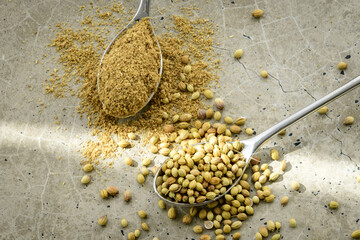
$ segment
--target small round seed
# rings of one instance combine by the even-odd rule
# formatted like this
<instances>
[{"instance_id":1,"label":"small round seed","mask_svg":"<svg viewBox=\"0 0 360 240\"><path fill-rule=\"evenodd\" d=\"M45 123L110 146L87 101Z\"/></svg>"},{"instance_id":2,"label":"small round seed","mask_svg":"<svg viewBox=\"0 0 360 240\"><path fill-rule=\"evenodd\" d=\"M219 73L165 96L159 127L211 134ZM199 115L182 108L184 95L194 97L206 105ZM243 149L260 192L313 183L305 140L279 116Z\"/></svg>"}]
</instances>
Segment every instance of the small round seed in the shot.
<instances>
[{"instance_id":1,"label":"small round seed","mask_svg":"<svg viewBox=\"0 0 360 240\"><path fill-rule=\"evenodd\" d=\"M351 237L354 239L360 239L360 229L355 231L351 234Z\"/></svg>"},{"instance_id":2,"label":"small round seed","mask_svg":"<svg viewBox=\"0 0 360 240\"><path fill-rule=\"evenodd\" d=\"M254 131L250 128L245 128L245 131L247 135L252 135Z\"/></svg>"},{"instance_id":3,"label":"small round seed","mask_svg":"<svg viewBox=\"0 0 360 240\"><path fill-rule=\"evenodd\" d=\"M94 168L92 164L85 164L82 169L83 169L84 172L91 172Z\"/></svg>"},{"instance_id":4,"label":"small round seed","mask_svg":"<svg viewBox=\"0 0 360 240\"><path fill-rule=\"evenodd\" d=\"M337 66L339 68L337 69L343 70L347 68L347 64L344 62L339 62Z\"/></svg>"},{"instance_id":5,"label":"small round seed","mask_svg":"<svg viewBox=\"0 0 360 240\"><path fill-rule=\"evenodd\" d=\"M331 201L328 205L329 205L330 209L337 209L339 205L339 203L335 201Z\"/></svg>"},{"instance_id":6,"label":"small round seed","mask_svg":"<svg viewBox=\"0 0 360 240\"><path fill-rule=\"evenodd\" d=\"M87 175L84 175L81 180L82 185L83 184L87 184L90 183L91 179L91 176Z\"/></svg>"},{"instance_id":7,"label":"small round seed","mask_svg":"<svg viewBox=\"0 0 360 240\"><path fill-rule=\"evenodd\" d=\"M135 240L136 238L135 234L133 232L129 232L128 236L128 240Z\"/></svg>"},{"instance_id":8,"label":"small round seed","mask_svg":"<svg viewBox=\"0 0 360 240\"><path fill-rule=\"evenodd\" d=\"M131 200L132 196L131 191L130 190L126 190L124 193L123 198L125 202L129 202Z\"/></svg>"},{"instance_id":9,"label":"small round seed","mask_svg":"<svg viewBox=\"0 0 360 240\"><path fill-rule=\"evenodd\" d=\"M276 234L272 236L271 240L280 240L281 236L280 234Z\"/></svg>"},{"instance_id":10,"label":"small round seed","mask_svg":"<svg viewBox=\"0 0 360 240\"><path fill-rule=\"evenodd\" d=\"M168 211L168 217L171 219L175 219L177 214L176 211L177 210L173 207L171 207Z\"/></svg>"},{"instance_id":11,"label":"small round seed","mask_svg":"<svg viewBox=\"0 0 360 240\"><path fill-rule=\"evenodd\" d=\"M145 182L145 178L143 174L139 173L137 176L137 182L140 184L144 184Z\"/></svg>"},{"instance_id":12,"label":"small round seed","mask_svg":"<svg viewBox=\"0 0 360 240\"><path fill-rule=\"evenodd\" d=\"M241 236L240 232L236 232L235 234L234 232L232 239L235 240L239 240Z\"/></svg>"},{"instance_id":13,"label":"small round seed","mask_svg":"<svg viewBox=\"0 0 360 240\"><path fill-rule=\"evenodd\" d=\"M262 236L258 231L255 235L255 240L261 240L264 238Z\"/></svg>"},{"instance_id":14,"label":"small round seed","mask_svg":"<svg viewBox=\"0 0 360 240\"><path fill-rule=\"evenodd\" d=\"M194 226L193 231L198 234L203 232L203 227L199 225L195 225L197 226Z\"/></svg>"},{"instance_id":15,"label":"small round seed","mask_svg":"<svg viewBox=\"0 0 360 240\"><path fill-rule=\"evenodd\" d=\"M186 65L183 70L185 72L183 73L189 74L191 71L192 70L191 65Z\"/></svg>"},{"instance_id":16,"label":"small round seed","mask_svg":"<svg viewBox=\"0 0 360 240\"><path fill-rule=\"evenodd\" d=\"M243 54L243 50L241 49L239 49L235 51L234 54L234 58L238 59L241 58L242 54Z\"/></svg>"},{"instance_id":17,"label":"small round seed","mask_svg":"<svg viewBox=\"0 0 360 240\"><path fill-rule=\"evenodd\" d=\"M147 215L146 211L145 211L142 210L138 212L139 217L142 218L146 218L147 216Z\"/></svg>"},{"instance_id":18,"label":"small round seed","mask_svg":"<svg viewBox=\"0 0 360 240\"><path fill-rule=\"evenodd\" d=\"M159 200L158 203L159 208L164 209L166 208L166 205L164 201L163 200Z\"/></svg>"},{"instance_id":19,"label":"small round seed","mask_svg":"<svg viewBox=\"0 0 360 240\"><path fill-rule=\"evenodd\" d=\"M321 114L326 114L328 111L328 109L325 105L323 108L322 106L319 110L318 108L318 113Z\"/></svg>"},{"instance_id":20,"label":"small round seed","mask_svg":"<svg viewBox=\"0 0 360 240\"><path fill-rule=\"evenodd\" d=\"M283 205L283 206L287 204L289 199L289 197L287 196L283 196L281 199L281 205Z\"/></svg>"},{"instance_id":21,"label":"small round seed","mask_svg":"<svg viewBox=\"0 0 360 240\"><path fill-rule=\"evenodd\" d=\"M128 226L128 222L124 217L121 221L122 228L123 226L124 228Z\"/></svg>"},{"instance_id":22,"label":"small round seed","mask_svg":"<svg viewBox=\"0 0 360 240\"><path fill-rule=\"evenodd\" d=\"M344 120L343 124L344 123L346 125L352 125L354 122L354 117L351 116L347 116Z\"/></svg>"},{"instance_id":23,"label":"small round seed","mask_svg":"<svg viewBox=\"0 0 360 240\"><path fill-rule=\"evenodd\" d=\"M221 119L221 115L220 111L216 111L214 114L214 118L217 122L218 121Z\"/></svg>"},{"instance_id":24,"label":"small round seed","mask_svg":"<svg viewBox=\"0 0 360 240\"><path fill-rule=\"evenodd\" d=\"M119 192L118 188L114 186L110 186L106 188L106 190L110 196L111 195L114 196L118 194Z\"/></svg>"},{"instance_id":25,"label":"small round seed","mask_svg":"<svg viewBox=\"0 0 360 240\"><path fill-rule=\"evenodd\" d=\"M133 160L129 157L125 157L124 160L125 164L129 166L132 166L133 164Z\"/></svg>"},{"instance_id":26,"label":"small round seed","mask_svg":"<svg viewBox=\"0 0 360 240\"><path fill-rule=\"evenodd\" d=\"M139 237L141 232L140 231L139 229L136 229L134 232L135 237L138 238Z\"/></svg>"},{"instance_id":27,"label":"small round seed","mask_svg":"<svg viewBox=\"0 0 360 240\"><path fill-rule=\"evenodd\" d=\"M98 224L101 226L105 226L106 225L108 220L107 215L105 215L101 217L98 219Z\"/></svg>"},{"instance_id":28,"label":"small round seed","mask_svg":"<svg viewBox=\"0 0 360 240\"><path fill-rule=\"evenodd\" d=\"M108 198L108 192L104 189L102 189L100 193L100 196L104 199Z\"/></svg>"},{"instance_id":29,"label":"small round seed","mask_svg":"<svg viewBox=\"0 0 360 240\"><path fill-rule=\"evenodd\" d=\"M185 55L183 56L182 56L181 60L183 64L188 64L189 60L189 55Z\"/></svg>"},{"instance_id":30,"label":"small round seed","mask_svg":"<svg viewBox=\"0 0 360 240\"><path fill-rule=\"evenodd\" d=\"M260 18L263 14L264 13L263 10L259 9L255 9L252 14L253 17L256 18Z\"/></svg>"},{"instance_id":31,"label":"small round seed","mask_svg":"<svg viewBox=\"0 0 360 240\"><path fill-rule=\"evenodd\" d=\"M143 222L141 224L141 228L145 231L149 231L149 227L147 223Z\"/></svg>"},{"instance_id":32,"label":"small round seed","mask_svg":"<svg viewBox=\"0 0 360 240\"><path fill-rule=\"evenodd\" d=\"M131 140L136 140L136 134L134 133L129 133L128 136Z\"/></svg>"},{"instance_id":33,"label":"small round seed","mask_svg":"<svg viewBox=\"0 0 360 240\"><path fill-rule=\"evenodd\" d=\"M267 78L268 76L268 72L264 70L262 70L261 72L260 70L260 74L263 78Z\"/></svg>"},{"instance_id":34,"label":"small round seed","mask_svg":"<svg viewBox=\"0 0 360 240\"><path fill-rule=\"evenodd\" d=\"M292 181L291 188L295 191L299 191L300 187L300 183L295 181L293 183Z\"/></svg>"},{"instance_id":35,"label":"small round seed","mask_svg":"<svg viewBox=\"0 0 360 240\"><path fill-rule=\"evenodd\" d=\"M228 116L224 118L224 122L227 124L232 124L233 123L233 119L230 117Z\"/></svg>"},{"instance_id":36,"label":"small round seed","mask_svg":"<svg viewBox=\"0 0 360 240\"><path fill-rule=\"evenodd\" d=\"M296 220L293 218L292 217L289 221L290 227L295 228L296 226Z\"/></svg>"}]
</instances>

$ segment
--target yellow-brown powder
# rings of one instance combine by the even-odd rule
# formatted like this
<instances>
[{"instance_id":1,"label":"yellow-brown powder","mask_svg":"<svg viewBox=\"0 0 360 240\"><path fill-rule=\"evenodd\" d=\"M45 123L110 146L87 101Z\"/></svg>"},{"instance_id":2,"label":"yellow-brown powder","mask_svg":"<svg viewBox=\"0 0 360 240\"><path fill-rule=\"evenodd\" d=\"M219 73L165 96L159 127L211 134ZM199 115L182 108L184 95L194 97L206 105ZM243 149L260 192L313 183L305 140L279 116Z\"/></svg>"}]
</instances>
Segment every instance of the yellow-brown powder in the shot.
<instances>
[{"instance_id":1,"label":"yellow-brown powder","mask_svg":"<svg viewBox=\"0 0 360 240\"><path fill-rule=\"evenodd\" d=\"M99 76L99 93L100 99L103 103L103 109L109 115L121 118L132 116L142 109L148 101L152 93L156 91L160 78L159 72L160 66L160 52L148 18L144 18L128 29L116 39L108 52L103 59Z\"/></svg>"},{"instance_id":2,"label":"yellow-brown powder","mask_svg":"<svg viewBox=\"0 0 360 240\"><path fill-rule=\"evenodd\" d=\"M80 101L78 108L79 116L86 116L88 120L88 126L93 128L92 135L96 136L98 140L90 140L86 142L81 150L85 162L99 163L99 158L113 158L118 150L118 143L122 137L126 137L127 133L139 131L145 133L154 134L163 133L163 125L171 123L174 114L189 113L196 119L198 109L203 106L202 97L191 101L191 93L179 90L180 75L183 71L182 57L186 54L190 56L191 73L185 76L184 83L193 85L195 91L201 92L217 79L214 66L204 60L212 55L212 36L214 29L210 22L200 19L190 21L185 17L177 16L173 19L175 34L165 34L158 38L161 47L163 60L163 72L158 90L141 115L126 121L120 121L116 118L107 115L102 106L97 89L97 74L100 61L100 57L106 46L105 42L109 42L105 37L108 33L108 29L98 30L104 19L97 20L101 11L97 10L95 14L89 13L87 17L88 21L83 22L83 28L79 30L74 29L64 24L57 24L57 35L52 44L60 55L59 59L62 69L52 81L47 81L45 85L47 93L60 97L66 96L68 92L74 84L81 83L77 90ZM107 26L111 26L115 22L119 28L124 25L114 13L107 19ZM122 14L121 8L117 8L116 14ZM169 116L167 119L163 118L165 112Z\"/></svg>"}]
</instances>

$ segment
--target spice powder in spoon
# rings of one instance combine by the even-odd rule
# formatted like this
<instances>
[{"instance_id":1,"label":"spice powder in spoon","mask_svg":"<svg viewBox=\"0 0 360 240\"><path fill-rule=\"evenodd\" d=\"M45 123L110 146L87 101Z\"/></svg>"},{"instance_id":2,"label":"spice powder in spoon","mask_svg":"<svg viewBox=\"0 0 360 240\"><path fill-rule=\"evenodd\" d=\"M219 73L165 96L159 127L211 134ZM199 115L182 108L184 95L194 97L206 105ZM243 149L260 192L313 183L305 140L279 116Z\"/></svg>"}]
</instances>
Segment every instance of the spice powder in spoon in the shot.
<instances>
[{"instance_id":1,"label":"spice powder in spoon","mask_svg":"<svg viewBox=\"0 0 360 240\"><path fill-rule=\"evenodd\" d=\"M152 93L156 91L157 85L160 80L159 67L160 69L160 52L148 18L144 18L128 29L116 39L108 52L104 56L101 67L99 77L99 95L100 99L103 103L103 110L109 115L121 118L134 115L145 106Z\"/></svg>"}]
</instances>

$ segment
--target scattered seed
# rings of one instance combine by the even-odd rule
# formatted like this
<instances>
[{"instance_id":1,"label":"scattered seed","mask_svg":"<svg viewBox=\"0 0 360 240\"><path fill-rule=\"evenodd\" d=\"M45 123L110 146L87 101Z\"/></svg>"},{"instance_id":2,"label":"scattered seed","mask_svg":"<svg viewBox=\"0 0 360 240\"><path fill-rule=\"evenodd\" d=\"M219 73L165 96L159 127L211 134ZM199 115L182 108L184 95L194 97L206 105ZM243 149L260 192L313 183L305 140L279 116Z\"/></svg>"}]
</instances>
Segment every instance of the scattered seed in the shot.
<instances>
[{"instance_id":1,"label":"scattered seed","mask_svg":"<svg viewBox=\"0 0 360 240\"><path fill-rule=\"evenodd\" d=\"M110 186L106 188L107 193L110 195L114 196L118 194L119 192L118 188L114 186Z\"/></svg>"},{"instance_id":2,"label":"scattered seed","mask_svg":"<svg viewBox=\"0 0 360 240\"><path fill-rule=\"evenodd\" d=\"M259 9L255 9L252 14L253 17L256 18L260 18L263 14L264 13L263 10Z\"/></svg>"},{"instance_id":3,"label":"scattered seed","mask_svg":"<svg viewBox=\"0 0 360 240\"><path fill-rule=\"evenodd\" d=\"M200 240L211 240L211 236L207 234L204 234L200 236Z\"/></svg>"},{"instance_id":4,"label":"scattered seed","mask_svg":"<svg viewBox=\"0 0 360 240\"><path fill-rule=\"evenodd\" d=\"M121 223L122 227L126 228L128 226L128 222L124 217L121 221Z\"/></svg>"},{"instance_id":5,"label":"scattered seed","mask_svg":"<svg viewBox=\"0 0 360 240\"><path fill-rule=\"evenodd\" d=\"M191 71L192 70L191 65L186 65L183 70L184 70L185 75L186 74L189 74Z\"/></svg>"},{"instance_id":6,"label":"scattered seed","mask_svg":"<svg viewBox=\"0 0 360 240\"><path fill-rule=\"evenodd\" d=\"M280 168L282 171L286 171L285 170L287 166L287 164L285 160L286 159L283 159L280 164Z\"/></svg>"},{"instance_id":7,"label":"scattered seed","mask_svg":"<svg viewBox=\"0 0 360 240\"><path fill-rule=\"evenodd\" d=\"M241 118L237 118L234 123L237 125L244 125L246 121L246 118L240 117Z\"/></svg>"},{"instance_id":8,"label":"scattered seed","mask_svg":"<svg viewBox=\"0 0 360 240\"><path fill-rule=\"evenodd\" d=\"M129 133L128 136L131 140L136 140L136 134L134 133Z\"/></svg>"},{"instance_id":9,"label":"scattered seed","mask_svg":"<svg viewBox=\"0 0 360 240\"><path fill-rule=\"evenodd\" d=\"M203 232L203 227L199 225L195 225L197 226L194 226L193 231L198 234Z\"/></svg>"},{"instance_id":10,"label":"scattered seed","mask_svg":"<svg viewBox=\"0 0 360 240\"><path fill-rule=\"evenodd\" d=\"M262 236L258 231L255 235L255 240L261 240L264 238Z\"/></svg>"},{"instance_id":11,"label":"scattered seed","mask_svg":"<svg viewBox=\"0 0 360 240\"><path fill-rule=\"evenodd\" d=\"M264 70L262 70L261 72L260 70L260 74L263 78L267 78L268 76L268 72Z\"/></svg>"},{"instance_id":12,"label":"scattered seed","mask_svg":"<svg viewBox=\"0 0 360 240\"><path fill-rule=\"evenodd\" d=\"M292 217L289 221L290 227L295 228L296 226L296 220L293 218Z\"/></svg>"},{"instance_id":13,"label":"scattered seed","mask_svg":"<svg viewBox=\"0 0 360 240\"><path fill-rule=\"evenodd\" d=\"M347 125L352 125L354 122L354 117L350 116L347 116L344 120L344 124Z\"/></svg>"},{"instance_id":14,"label":"scattered seed","mask_svg":"<svg viewBox=\"0 0 360 240\"><path fill-rule=\"evenodd\" d=\"M283 206L287 204L289 199L289 197L287 196L283 196L281 199L281 205L283 205Z\"/></svg>"},{"instance_id":15,"label":"scattered seed","mask_svg":"<svg viewBox=\"0 0 360 240\"><path fill-rule=\"evenodd\" d=\"M220 110L224 109L224 101L222 99L218 98L216 98L215 101L215 106Z\"/></svg>"},{"instance_id":16,"label":"scattered seed","mask_svg":"<svg viewBox=\"0 0 360 240\"><path fill-rule=\"evenodd\" d=\"M188 64L189 60L189 55L185 55L183 56L182 56L181 60L183 64Z\"/></svg>"},{"instance_id":17,"label":"scattered seed","mask_svg":"<svg viewBox=\"0 0 360 240\"><path fill-rule=\"evenodd\" d=\"M240 232L237 232L233 234L232 239L235 240L239 240L241 236Z\"/></svg>"},{"instance_id":18,"label":"scattered seed","mask_svg":"<svg viewBox=\"0 0 360 240\"><path fill-rule=\"evenodd\" d=\"M136 238L135 234L133 232L129 232L128 236L128 240L135 240Z\"/></svg>"},{"instance_id":19,"label":"scattered seed","mask_svg":"<svg viewBox=\"0 0 360 240\"><path fill-rule=\"evenodd\" d=\"M254 131L250 128L245 128L245 131L247 135L252 135Z\"/></svg>"},{"instance_id":20,"label":"scattered seed","mask_svg":"<svg viewBox=\"0 0 360 240\"><path fill-rule=\"evenodd\" d=\"M224 122L227 124L232 124L233 123L233 119L230 117L228 116L224 118Z\"/></svg>"},{"instance_id":21,"label":"scattered seed","mask_svg":"<svg viewBox=\"0 0 360 240\"><path fill-rule=\"evenodd\" d=\"M355 231L351 234L351 237L354 239L360 239L360 229Z\"/></svg>"},{"instance_id":22,"label":"scattered seed","mask_svg":"<svg viewBox=\"0 0 360 240\"><path fill-rule=\"evenodd\" d=\"M85 164L82 169L83 169L84 172L91 172L94 168L92 164Z\"/></svg>"},{"instance_id":23,"label":"scattered seed","mask_svg":"<svg viewBox=\"0 0 360 240\"><path fill-rule=\"evenodd\" d=\"M141 210L141 211L138 212L139 217L142 218L147 218L147 214L146 211Z\"/></svg>"},{"instance_id":24,"label":"scattered seed","mask_svg":"<svg viewBox=\"0 0 360 240\"><path fill-rule=\"evenodd\" d=\"M276 230L280 230L281 226L281 224L278 220L277 222L276 220L275 225Z\"/></svg>"},{"instance_id":25,"label":"scattered seed","mask_svg":"<svg viewBox=\"0 0 360 240\"><path fill-rule=\"evenodd\" d=\"M139 229L136 229L134 232L134 234L136 238L140 236L140 232L141 233Z\"/></svg>"},{"instance_id":26,"label":"scattered seed","mask_svg":"<svg viewBox=\"0 0 360 240\"><path fill-rule=\"evenodd\" d=\"M173 207L171 207L168 211L168 217L171 219L175 219L177 214L176 211L177 210Z\"/></svg>"},{"instance_id":27,"label":"scattered seed","mask_svg":"<svg viewBox=\"0 0 360 240\"><path fill-rule=\"evenodd\" d=\"M292 181L291 188L295 191L299 191L300 187L300 183L295 181L293 183Z\"/></svg>"},{"instance_id":28,"label":"scattered seed","mask_svg":"<svg viewBox=\"0 0 360 240\"><path fill-rule=\"evenodd\" d=\"M132 166L133 164L133 160L129 157L125 157L124 160L125 164L129 166Z\"/></svg>"},{"instance_id":29,"label":"scattered seed","mask_svg":"<svg viewBox=\"0 0 360 240\"><path fill-rule=\"evenodd\" d=\"M326 114L328 111L328 109L325 105L323 108L322 106L319 110L318 108L318 113L321 114Z\"/></svg>"},{"instance_id":30,"label":"scattered seed","mask_svg":"<svg viewBox=\"0 0 360 240\"><path fill-rule=\"evenodd\" d=\"M200 96L200 92L198 91L195 92L194 91L191 97L191 100L195 100L199 98Z\"/></svg>"},{"instance_id":31,"label":"scattered seed","mask_svg":"<svg viewBox=\"0 0 360 240\"><path fill-rule=\"evenodd\" d=\"M206 118L211 119L213 115L213 111L211 108L207 110L206 113Z\"/></svg>"},{"instance_id":32,"label":"scattered seed","mask_svg":"<svg viewBox=\"0 0 360 240\"><path fill-rule=\"evenodd\" d=\"M164 209L166 208L166 205L164 201L163 200L159 200L158 203L159 208Z\"/></svg>"},{"instance_id":33,"label":"scattered seed","mask_svg":"<svg viewBox=\"0 0 360 240\"><path fill-rule=\"evenodd\" d=\"M268 231L273 232L275 229L275 223L272 221L270 220L268 221L266 226L267 226Z\"/></svg>"},{"instance_id":34,"label":"scattered seed","mask_svg":"<svg viewBox=\"0 0 360 240\"><path fill-rule=\"evenodd\" d=\"M108 198L108 192L104 189L102 189L100 193L100 196L104 199Z\"/></svg>"},{"instance_id":35,"label":"scattered seed","mask_svg":"<svg viewBox=\"0 0 360 240\"><path fill-rule=\"evenodd\" d=\"M149 227L147 223L143 222L141 224L141 228L145 231L149 231Z\"/></svg>"},{"instance_id":36,"label":"scattered seed","mask_svg":"<svg viewBox=\"0 0 360 240\"><path fill-rule=\"evenodd\" d=\"M218 121L221 119L221 115L220 111L216 111L214 114L214 118L217 122Z\"/></svg>"},{"instance_id":37,"label":"scattered seed","mask_svg":"<svg viewBox=\"0 0 360 240\"><path fill-rule=\"evenodd\" d=\"M192 218L190 214L187 214L183 216L182 221L184 224L190 224L192 222Z\"/></svg>"},{"instance_id":38,"label":"scattered seed","mask_svg":"<svg viewBox=\"0 0 360 240\"><path fill-rule=\"evenodd\" d=\"M347 64L344 62L340 62L341 63L338 63L337 67L339 68L337 69L343 70L347 68Z\"/></svg>"},{"instance_id":39,"label":"scattered seed","mask_svg":"<svg viewBox=\"0 0 360 240\"><path fill-rule=\"evenodd\" d=\"M101 217L98 219L98 224L101 226L105 226L106 225L108 220L107 215L105 215Z\"/></svg>"},{"instance_id":40,"label":"scattered seed","mask_svg":"<svg viewBox=\"0 0 360 240\"><path fill-rule=\"evenodd\" d=\"M203 92L204 96L208 99L212 99L213 98L213 94L211 90L208 89Z\"/></svg>"},{"instance_id":41,"label":"scattered seed","mask_svg":"<svg viewBox=\"0 0 360 240\"><path fill-rule=\"evenodd\" d=\"M273 149L271 149L270 154L272 160L278 160L279 158L279 154L277 150Z\"/></svg>"},{"instance_id":42,"label":"scattered seed","mask_svg":"<svg viewBox=\"0 0 360 240\"><path fill-rule=\"evenodd\" d=\"M280 240L281 236L280 234L276 234L272 236L271 240Z\"/></svg>"},{"instance_id":43,"label":"scattered seed","mask_svg":"<svg viewBox=\"0 0 360 240\"><path fill-rule=\"evenodd\" d=\"M238 59L241 58L242 54L243 54L243 50L241 49L239 49L235 51L234 54L234 58Z\"/></svg>"},{"instance_id":44,"label":"scattered seed","mask_svg":"<svg viewBox=\"0 0 360 240\"><path fill-rule=\"evenodd\" d=\"M331 201L328 205L329 205L330 209L337 209L339 205L339 203L335 201Z\"/></svg>"},{"instance_id":45,"label":"scattered seed","mask_svg":"<svg viewBox=\"0 0 360 240\"><path fill-rule=\"evenodd\" d=\"M145 178L143 174L139 173L137 176L137 182L140 184L144 184L145 182Z\"/></svg>"},{"instance_id":46,"label":"scattered seed","mask_svg":"<svg viewBox=\"0 0 360 240\"><path fill-rule=\"evenodd\" d=\"M130 190L126 190L124 193L123 197L125 202L129 202L131 200L132 196L131 191Z\"/></svg>"},{"instance_id":47,"label":"scattered seed","mask_svg":"<svg viewBox=\"0 0 360 240\"><path fill-rule=\"evenodd\" d=\"M84 175L81 180L82 185L83 184L87 184L90 183L91 179L91 176L87 175Z\"/></svg>"}]
</instances>

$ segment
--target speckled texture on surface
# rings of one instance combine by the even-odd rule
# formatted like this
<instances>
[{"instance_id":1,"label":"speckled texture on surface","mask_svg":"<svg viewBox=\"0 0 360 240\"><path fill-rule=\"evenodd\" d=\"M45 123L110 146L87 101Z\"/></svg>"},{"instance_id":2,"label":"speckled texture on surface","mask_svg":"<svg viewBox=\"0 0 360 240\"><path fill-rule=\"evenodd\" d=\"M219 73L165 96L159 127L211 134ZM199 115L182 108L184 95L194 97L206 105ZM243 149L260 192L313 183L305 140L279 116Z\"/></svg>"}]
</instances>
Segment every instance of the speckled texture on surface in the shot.
<instances>
[{"instance_id":1,"label":"speckled texture on surface","mask_svg":"<svg viewBox=\"0 0 360 240\"><path fill-rule=\"evenodd\" d=\"M75 110L78 102L77 98L52 99L44 94L43 82L48 77L47 68L52 69L58 66L51 55L41 60L44 64L34 64L35 59L40 59L54 33L48 25L67 21L73 25L83 17L77 10L88 1L64 1L48 0L38 1L0 0L0 83L0 239L125 239L128 232L140 227L141 222L136 213L142 209L148 211L149 232L142 232L141 239L152 239L155 235L161 239L199 239L191 227L180 224L180 218L170 222L165 211L158 209L156 197L152 189L152 177L148 177L145 187L140 187L134 179L139 169L126 167L121 158L115 160L114 169L109 169L101 177L92 172L93 182L86 187L79 182L83 174L80 167L79 144L90 137L86 119L80 119ZM356 0L249 0L179 1L161 0L152 2L152 16L158 32L162 32L162 27L169 24L171 14L182 14L178 9L196 4L199 10L193 10L195 16L206 17L218 24L216 50L221 56L221 73L216 95L224 98L226 105L224 115L248 117L247 126L260 132L360 74L360 1ZM350 239L351 232L360 228L360 183L354 178L360 174L360 89L357 89L327 106L331 110L325 115L313 114L290 128L283 137L277 136L267 143L262 152L264 162L269 162L274 169L279 163L269 161L269 148L276 146L288 163L287 172L271 185L276 198L273 203L256 206L254 215L244 222L240 230L243 239L252 239L259 226L270 220L281 221L283 239ZM111 184L118 186L121 192L131 188L134 199L126 205L120 197L101 200L99 194L100 189ZM259 20L253 19L250 14L256 7L264 10L264 16ZM127 151L137 161L143 157L138 151L142 148L139 143L136 148ZM104 214L108 214L109 222L105 228L98 226L97 219ZM233 59L232 54L238 48L244 49L244 54L239 63ZM343 126L342 121L348 114L356 118L353 126ZM301 182L300 192L291 191L290 184L294 180ZM280 207L280 199L284 194L291 198L287 207ZM333 200L341 204L338 210L329 210L327 203ZM260 66L268 71L270 75L266 81L259 76ZM348 62L348 69L341 71L336 68L339 61ZM297 228L289 228L288 221L292 216L297 219ZM120 226L120 218L128 218L129 226L124 229ZM125 1L125 7L136 6L138 1ZM60 128L55 124L54 115L58 115L61 123ZM95 6L102 6L107 1L93 1ZM42 112L41 100L47 106ZM179 209L179 216L187 211Z\"/></svg>"}]
</instances>

